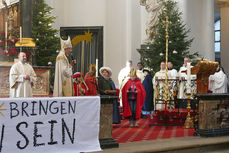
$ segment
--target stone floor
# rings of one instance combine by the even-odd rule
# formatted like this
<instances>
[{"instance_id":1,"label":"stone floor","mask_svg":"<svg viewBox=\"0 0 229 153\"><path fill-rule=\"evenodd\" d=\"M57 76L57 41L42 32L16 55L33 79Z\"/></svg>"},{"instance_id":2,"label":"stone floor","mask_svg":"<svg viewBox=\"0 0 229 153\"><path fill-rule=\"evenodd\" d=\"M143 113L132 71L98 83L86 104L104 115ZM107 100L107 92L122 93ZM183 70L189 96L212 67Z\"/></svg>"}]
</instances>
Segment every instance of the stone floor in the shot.
<instances>
[{"instance_id":1,"label":"stone floor","mask_svg":"<svg viewBox=\"0 0 229 153\"><path fill-rule=\"evenodd\" d=\"M153 153L157 152L170 153L229 153L229 136L224 136L222 137L207 137L209 138L203 137L185 137L181 138L163 139L148 141L131 142L127 143L121 143L119 144L119 148L106 149L100 152L107 153Z\"/></svg>"}]
</instances>

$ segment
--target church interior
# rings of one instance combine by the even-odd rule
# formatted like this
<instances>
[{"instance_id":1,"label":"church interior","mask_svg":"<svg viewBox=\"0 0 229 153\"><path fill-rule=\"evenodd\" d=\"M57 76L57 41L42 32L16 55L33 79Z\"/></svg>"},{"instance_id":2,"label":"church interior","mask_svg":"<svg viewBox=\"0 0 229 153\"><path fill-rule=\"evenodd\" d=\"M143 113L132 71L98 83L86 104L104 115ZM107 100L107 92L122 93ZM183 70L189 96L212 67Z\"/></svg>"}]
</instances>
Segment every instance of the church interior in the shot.
<instances>
[{"instance_id":1,"label":"church interior","mask_svg":"<svg viewBox=\"0 0 229 153\"><path fill-rule=\"evenodd\" d=\"M3 122L0 126L0 152L28 152L36 153L50 149L50 153L79 152L162 152L175 153L190 152L223 153L229 152L229 84L228 80L229 72L229 0L69 0L61 1L51 0L0 0L0 121L3 117ZM12 133L7 138L7 126L16 126L16 133L18 140L13 146L5 141L11 141ZM49 118L47 125L50 129L50 133L45 135L45 118ZM17 117L21 122L14 125ZM57 132L56 128L61 128L62 132ZM93 105L89 106L87 101L91 101ZM83 128L85 133L78 134ZM42 120L36 123L33 119ZM34 146L30 145L29 141L33 142ZM90 128L91 133L86 134ZM26 117L24 123L22 117Z\"/></svg>"}]
</instances>

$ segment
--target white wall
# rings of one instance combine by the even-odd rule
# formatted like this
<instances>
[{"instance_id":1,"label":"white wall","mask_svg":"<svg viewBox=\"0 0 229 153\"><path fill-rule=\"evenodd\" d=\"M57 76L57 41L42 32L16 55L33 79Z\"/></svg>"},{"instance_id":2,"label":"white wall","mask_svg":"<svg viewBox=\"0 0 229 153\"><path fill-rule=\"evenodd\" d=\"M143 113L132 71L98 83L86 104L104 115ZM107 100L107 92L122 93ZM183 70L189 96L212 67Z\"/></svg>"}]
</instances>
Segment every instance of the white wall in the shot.
<instances>
[{"instance_id":1,"label":"white wall","mask_svg":"<svg viewBox=\"0 0 229 153\"><path fill-rule=\"evenodd\" d=\"M126 8L127 6L126 1L120 0L110 0L107 3L106 29L104 32L105 32L105 40L104 45L105 43L104 56L104 65L111 67L111 68L113 72L113 79L116 83L117 86L117 77L120 70L125 64L126 59L129 57L129 53L127 50L127 40L126 38L128 34L127 19L126 21L127 12Z\"/></svg>"},{"instance_id":2,"label":"white wall","mask_svg":"<svg viewBox=\"0 0 229 153\"><path fill-rule=\"evenodd\" d=\"M138 0L108 0L107 3L107 11L105 37L105 49L104 64L111 67L113 71L113 80L117 83L117 77L120 69L124 67L127 60L133 60L133 64L135 67L140 58L139 54L136 49L140 48L141 40L141 15L140 13L141 9Z\"/></svg>"},{"instance_id":3,"label":"white wall","mask_svg":"<svg viewBox=\"0 0 229 153\"><path fill-rule=\"evenodd\" d=\"M186 27L192 31L189 34L189 38L194 38L194 40L190 48L191 53L192 52L197 52L203 57L213 61L215 60L214 47L214 0L174 0L178 2L179 9L183 12L183 15L182 15L184 23L188 26Z\"/></svg>"},{"instance_id":4,"label":"white wall","mask_svg":"<svg viewBox=\"0 0 229 153\"><path fill-rule=\"evenodd\" d=\"M57 17L56 22L54 25L57 29L58 28L62 26L104 26L106 22L105 17L106 19L106 0L63 0L65 1L59 0L46 0L46 3L50 5L50 6L54 8L53 13Z\"/></svg>"},{"instance_id":5,"label":"white wall","mask_svg":"<svg viewBox=\"0 0 229 153\"><path fill-rule=\"evenodd\" d=\"M130 34L131 32L131 54L132 52L131 58L135 67L138 64L136 63L140 61L140 55L137 51L136 49L138 48L139 50L141 43L141 38L142 34L141 27L141 12L142 6L140 6L139 1L140 0L131 0L131 13L130 11L131 17L131 23L130 25L131 29Z\"/></svg>"}]
</instances>

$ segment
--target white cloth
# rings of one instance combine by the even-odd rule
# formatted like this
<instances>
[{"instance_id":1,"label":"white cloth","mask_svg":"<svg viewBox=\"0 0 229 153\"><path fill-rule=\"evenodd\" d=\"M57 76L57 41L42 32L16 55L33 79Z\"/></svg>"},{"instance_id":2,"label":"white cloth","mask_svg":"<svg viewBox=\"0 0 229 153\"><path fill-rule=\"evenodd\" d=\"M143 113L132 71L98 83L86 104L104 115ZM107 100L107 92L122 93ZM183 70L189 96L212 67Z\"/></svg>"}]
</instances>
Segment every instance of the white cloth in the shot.
<instances>
[{"instance_id":1,"label":"white cloth","mask_svg":"<svg viewBox=\"0 0 229 153\"><path fill-rule=\"evenodd\" d=\"M142 70L137 70L137 76L141 81L142 82L143 82L145 78L144 74Z\"/></svg>"},{"instance_id":2,"label":"white cloth","mask_svg":"<svg viewBox=\"0 0 229 153\"><path fill-rule=\"evenodd\" d=\"M210 90L214 93L227 93L227 86L228 80L226 74L224 74L224 73L221 69L220 71L215 73L214 75L210 75L209 78L209 90Z\"/></svg>"},{"instance_id":3,"label":"white cloth","mask_svg":"<svg viewBox=\"0 0 229 153\"><path fill-rule=\"evenodd\" d=\"M182 66L179 71L178 75L180 80L181 80L179 86L177 98L180 99L185 99L186 97L185 92L184 94L185 82L181 79L184 78L182 79L187 80L187 76L186 71L187 71L187 67L183 66ZM191 80L195 80L197 78L196 75L191 75ZM191 68L193 67L192 65Z\"/></svg>"},{"instance_id":4,"label":"white cloth","mask_svg":"<svg viewBox=\"0 0 229 153\"><path fill-rule=\"evenodd\" d=\"M171 74L171 78L169 79L177 79L175 78L179 75L178 74L176 69L171 69L173 70L169 70L170 74Z\"/></svg>"},{"instance_id":5,"label":"white cloth","mask_svg":"<svg viewBox=\"0 0 229 153\"><path fill-rule=\"evenodd\" d=\"M32 84L35 83L36 79L36 75L31 65L27 64L28 63L23 64L23 63L19 61L13 65L12 66L10 70L9 80L10 84L10 97L32 97ZM25 75L29 75L30 76L30 80L25 80L24 77Z\"/></svg>"},{"instance_id":6,"label":"white cloth","mask_svg":"<svg viewBox=\"0 0 229 153\"><path fill-rule=\"evenodd\" d=\"M122 69L121 70L119 73L118 78L119 84L119 86L120 88L123 81L129 74L131 68L130 67L126 67Z\"/></svg>"},{"instance_id":7,"label":"white cloth","mask_svg":"<svg viewBox=\"0 0 229 153\"><path fill-rule=\"evenodd\" d=\"M0 98L1 106L2 104L0 118L0 153L86 153L90 152L101 151L99 139L101 101L99 96L82 96L80 97L53 97L49 98L45 97L29 98ZM112 123L111 119L102 122L105 124ZM108 135L110 131L105 131L106 135ZM104 137L104 131L101 131ZM46 145L37 145L42 143ZM106 119L106 115L102 118ZM110 130L110 128L106 128L106 130ZM101 108L105 110L106 112L106 108Z\"/></svg>"},{"instance_id":8,"label":"white cloth","mask_svg":"<svg viewBox=\"0 0 229 153\"><path fill-rule=\"evenodd\" d=\"M67 96L63 93L66 92L63 90L64 86L64 85L68 84L69 86L67 90L69 90L70 93L71 91L71 95L67 95L70 96L72 96L73 91L72 90L72 68L71 68L68 60L66 56L65 55L64 51L62 49L58 55L56 59L55 72L54 89L53 95L54 97L58 97Z\"/></svg>"}]
</instances>

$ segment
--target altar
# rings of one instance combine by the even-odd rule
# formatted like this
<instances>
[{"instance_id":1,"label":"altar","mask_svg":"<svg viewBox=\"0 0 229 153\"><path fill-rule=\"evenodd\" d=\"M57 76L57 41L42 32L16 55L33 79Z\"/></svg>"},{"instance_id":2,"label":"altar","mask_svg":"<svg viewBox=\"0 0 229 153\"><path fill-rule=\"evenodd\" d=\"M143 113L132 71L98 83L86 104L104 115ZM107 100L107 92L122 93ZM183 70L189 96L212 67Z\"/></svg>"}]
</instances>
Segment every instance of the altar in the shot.
<instances>
[{"instance_id":1,"label":"altar","mask_svg":"<svg viewBox=\"0 0 229 153\"><path fill-rule=\"evenodd\" d=\"M209 137L214 136L222 136L229 135L229 94L200 94L198 95L199 107L199 115L198 119L199 125L197 129L196 128L197 133L201 136L205 136Z\"/></svg>"}]
</instances>

